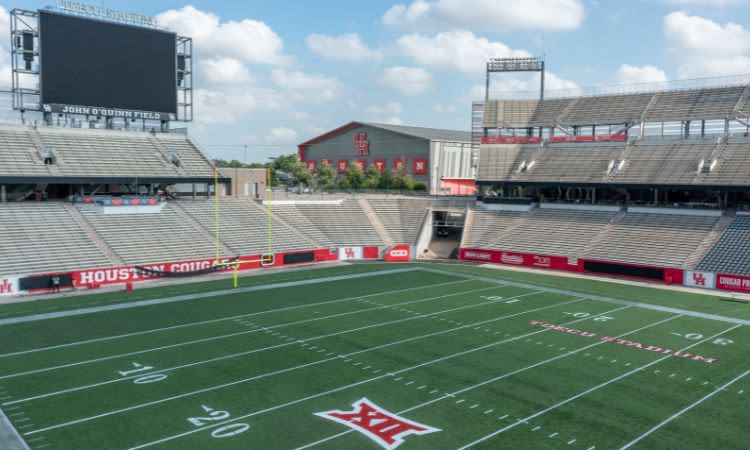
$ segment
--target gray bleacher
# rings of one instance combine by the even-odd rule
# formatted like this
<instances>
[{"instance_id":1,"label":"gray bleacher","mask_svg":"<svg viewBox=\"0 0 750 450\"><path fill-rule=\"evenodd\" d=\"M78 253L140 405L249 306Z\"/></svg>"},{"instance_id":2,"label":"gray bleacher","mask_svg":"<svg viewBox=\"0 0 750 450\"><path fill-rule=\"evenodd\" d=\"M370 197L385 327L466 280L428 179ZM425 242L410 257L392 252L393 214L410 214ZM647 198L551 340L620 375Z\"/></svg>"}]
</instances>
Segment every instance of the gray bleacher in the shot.
<instances>
[{"instance_id":1,"label":"gray bleacher","mask_svg":"<svg viewBox=\"0 0 750 450\"><path fill-rule=\"evenodd\" d=\"M483 144L480 149L480 154L478 168L478 180L510 180L517 176L518 170L522 162L531 162L543 149L540 144Z\"/></svg>"},{"instance_id":2,"label":"gray bleacher","mask_svg":"<svg viewBox=\"0 0 750 450\"><path fill-rule=\"evenodd\" d=\"M705 256L697 266L697 270L738 275L750 276L750 215L737 215L732 221L714 246Z\"/></svg>"},{"instance_id":3,"label":"gray bleacher","mask_svg":"<svg viewBox=\"0 0 750 450\"><path fill-rule=\"evenodd\" d=\"M324 236L331 246L385 245L383 241L378 234L357 201L353 199L347 199L338 204L308 204L276 205L272 206L272 211L288 223L317 241L321 242L320 235Z\"/></svg>"},{"instance_id":4,"label":"gray bleacher","mask_svg":"<svg viewBox=\"0 0 750 450\"><path fill-rule=\"evenodd\" d=\"M21 175L50 175L48 167L38 158L34 159L33 155L39 153L27 131L24 127L10 127L4 126L0 128L0 175L18 176Z\"/></svg>"},{"instance_id":5,"label":"gray bleacher","mask_svg":"<svg viewBox=\"0 0 750 450\"><path fill-rule=\"evenodd\" d=\"M411 199L373 199L367 200L372 208L377 214L380 220L388 232L397 243L403 243L414 244L416 240L428 209L431 203L429 200Z\"/></svg>"},{"instance_id":6,"label":"gray bleacher","mask_svg":"<svg viewBox=\"0 0 750 450\"><path fill-rule=\"evenodd\" d=\"M750 142L740 143L730 143L723 145L717 155L718 165L711 173L705 176L704 183L727 185L746 185L750 184Z\"/></svg>"},{"instance_id":7,"label":"gray bleacher","mask_svg":"<svg viewBox=\"0 0 750 450\"><path fill-rule=\"evenodd\" d=\"M187 136L175 132L170 134L157 134L155 137L167 153L173 153L179 158L181 166L189 176L205 177L213 175L213 168L207 158L195 145Z\"/></svg>"},{"instance_id":8,"label":"gray bleacher","mask_svg":"<svg viewBox=\"0 0 750 450\"><path fill-rule=\"evenodd\" d=\"M220 217L219 221L220 227L219 231L220 241L236 252L236 254L245 256L268 253L268 214L266 210L254 201L243 199L221 199L219 207ZM271 214L271 247L274 252L282 251L307 250L317 247L297 232L282 223ZM208 231L213 234L216 226L216 210L214 201L180 201L179 206Z\"/></svg>"},{"instance_id":9,"label":"gray bleacher","mask_svg":"<svg viewBox=\"0 0 750 450\"><path fill-rule=\"evenodd\" d=\"M646 122L676 122L686 120L700 120L723 119L729 117L742 98L745 86L723 87L652 92L543 100L492 100L485 103L483 126L487 128L518 128L549 127L555 125L585 125L639 123L642 119Z\"/></svg>"},{"instance_id":10,"label":"gray bleacher","mask_svg":"<svg viewBox=\"0 0 750 450\"><path fill-rule=\"evenodd\" d=\"M506 231L522 219L524 213L519 212L499 211L489 211L481 209L468 210L471 216L471 228L464 231L464 241L462 246L468 248L488 248L490 244L499 238Z\"/></svg>"},{"instance_id":11,"label":"gray bleacher","mask_svg":"<svg viewBox=\"0 0 750 450\"><path fill-rule=\"evenodd\" d=\"M8 203L0 205L0 275L43 273L59 271L112 266L110 260L96 245L70 214L62 203Z\"/></svg>"},{"instance_id":12,"label":"gray bleacher","mask_svg":"<svg viewBox=\"0 0 750 450\"><path fill-rule=\"evenodd\" d=\"M707 142L674 141L661 143L636 143L630 145L623 169L612 177L612 181L617 182L657 183L675 183L690 184L696 179L700 162L709 156L716 146L715 142Z\"/></svg>"},{"instance_id":13,"label":"gray bleacher","mask_svg":"<svg viewBox=\"0 0 750 450\"><path fill-rule=\"evenodd\" d=\"M607 170L612 160L617 159L625 149L625 145L621 143L611 144L592 144L548 144L538 156L534 165L521 179L533 181L602 181L607 174Z\"/></svg>"},{"instance_id":14,"label":"gray bleacher","mask_svg":"<svg viewBox=\"0 0 750 450\"><path fill-rule=\"evenodd\" d=\"M491 244L486 248L493 249L556 256L578 257L581 253L610 223L615 216L616 212L602 211L555 209L537 209L524 216L522 221Z\"/></svg>"},{"instance_id":15,"label":"gray bleacher","mask_svg":"<svg viewBox=\"0 0 750 450\"><path fill-rule=\"evenodd\" d=\"M205 259L215 257L215 244L202 233L194 228L177 214L171 205L167 204L160 213L146 214L119 214L109 215L94 211L84 206L79 206L82 215L120 258L127 264L138 264Z\"/></svg>"},{"instance_id":16,"label":"gray bleacher","mask_svg":"<svg viewBox=\"0 0 750 450\"><path fill-rule=\"evenodd\" d=\"M682 267L694 251L699 247L718 220L714 217L643 213L628 213L620 222L613 226L607 234L601 237L592 248L586 251L585 256L589 259L664 267Z\"/></svg>"},{"instance_id":17,"label":"gray bleacher","mask_svg":"<svg viewBox=\"0 0 750 450\"><path fill-rule=\"evenodd\" d=\"M38 132L44 145L55 154L60 173L65 176L146 176L175 177L180 176L173 165L167 161L161 152L149 139L149 135L145 133L133 133L92 130L76 130L45 128L40 128Z\"/></svg>"}]
</instances>

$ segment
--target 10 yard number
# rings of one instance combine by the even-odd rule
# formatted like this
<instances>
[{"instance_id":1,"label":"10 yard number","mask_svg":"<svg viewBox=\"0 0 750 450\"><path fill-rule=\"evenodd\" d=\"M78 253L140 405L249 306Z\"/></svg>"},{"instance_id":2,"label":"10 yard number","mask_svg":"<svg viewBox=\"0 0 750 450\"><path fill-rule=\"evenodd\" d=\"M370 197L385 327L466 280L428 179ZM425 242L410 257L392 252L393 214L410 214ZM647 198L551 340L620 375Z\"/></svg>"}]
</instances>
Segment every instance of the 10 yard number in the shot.
<instances>
[{"instance_id":1,"label":"10 yard number","mask_svg":"<svg viewBox=\"0 0 750 450\"><path fill-rule=\"evenodd\" d=\"M154 367L145 365L136 362L132 362L133 368L128 370L116 371L123 377L131 377L129 376L147 372L154 369ZM166 374L153 373L155 374L150 374L141 376L135 379L134 382L136 384L147 384L161 381L167 378Z\"/></svg>"}]
</instances>

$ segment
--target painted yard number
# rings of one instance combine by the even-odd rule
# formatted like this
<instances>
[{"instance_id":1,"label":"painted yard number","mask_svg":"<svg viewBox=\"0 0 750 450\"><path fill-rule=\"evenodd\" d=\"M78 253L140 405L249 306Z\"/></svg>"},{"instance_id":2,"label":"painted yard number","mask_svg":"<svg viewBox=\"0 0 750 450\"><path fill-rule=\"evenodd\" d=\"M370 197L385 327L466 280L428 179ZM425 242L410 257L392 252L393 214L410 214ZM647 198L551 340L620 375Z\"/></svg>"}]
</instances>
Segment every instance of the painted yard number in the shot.
<instances>
[{"instance_id":1,"label":"painted yard number","mask_svg":"<svg viewBox=\"0 0 750 450\"><path fill-rule=\"evenodd\" d=\"M145 365L136 362L132 362L133 368L128 370L118 371L121 376L126 377L137 374L149 371L154 369L154 367ZM134 381L135 384L147 384L156 382L161 381L167 378L167 374L149 374L136 378Z\"/></svg>"},{"instance_id":2,"label":"painted yard number","mask_svg":"<svg viewBox=\"0 0 750 450\"><path fill-rule=\"evenodd\" d=\"M186 419L192 424L197 427L201 427L209 425L213 422L221 421L230 418L231 414L226 411L219 411L207 406L202 405L202 409L209 415L201 417L193 417ZM215 438L226 438L235 436L247 431L250 427L250 425L243 423L236 423L223 426L216 429L210 435Z\"/></svg>"},{"instance_id":3,"label":"painted yard number","mask_svg":"<svg viewBox=\"0 0 750 450\"><path fill-rule=\"evenodd\" d=\"M581 318L579 319L587 318L591 316L591 314L586 312L578 312L574 313L568 312L563 313L566 314L576 318ZM605 316L597 316L592 319L597 322L606 322L614 319L613 317Z\"/></svg>"},{"instance_id":4,"label":"painted yard number","mask_svg":"<svg viewBox=\"0 0 750 450\"><path fill-rule=\"evenodd\" d=\"M498 301L503 300L504 297L500 296L481 296L482 299L490 301ZM522 301L519 299L511 299L504 302L506 304L511 304L516 303Z\"/></svg>"},{"instance_id":5,"label":"painted yard number","mask_svg":"<svg viewBox=\"0 0 750 450\"><path fill-rule=\"evenodd\" d=\"M693 340L695 341L703 339L705 337L701 334L697 333L689 333L685 334L675 333L669 333L676 336L684 337L689 340ZM730 339L722 338L718 338L714 340L711 343L715 345L726 346L735 342Z\"/></svg>"}]
</instances>

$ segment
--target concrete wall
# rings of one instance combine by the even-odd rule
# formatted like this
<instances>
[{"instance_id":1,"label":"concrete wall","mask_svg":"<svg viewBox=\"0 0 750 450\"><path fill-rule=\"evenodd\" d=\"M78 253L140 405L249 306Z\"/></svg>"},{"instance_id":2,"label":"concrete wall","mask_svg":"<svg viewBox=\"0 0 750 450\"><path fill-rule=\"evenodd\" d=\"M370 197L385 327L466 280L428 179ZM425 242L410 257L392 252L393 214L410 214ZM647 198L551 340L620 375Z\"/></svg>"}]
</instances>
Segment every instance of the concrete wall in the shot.
<instances>
[{"instance_id":1,"label":"concrete wall","mask_svg":"<svg viewBox=\"0 0 750 450\"><path fill-rule=\"evenodd\" d=\"M227 168L226 168L221 168L220 172L222 176L231 178L231 184L221 191L225 197L253 199L266 197L267 174L266 169Z\"/></svg>"}]
</instances>

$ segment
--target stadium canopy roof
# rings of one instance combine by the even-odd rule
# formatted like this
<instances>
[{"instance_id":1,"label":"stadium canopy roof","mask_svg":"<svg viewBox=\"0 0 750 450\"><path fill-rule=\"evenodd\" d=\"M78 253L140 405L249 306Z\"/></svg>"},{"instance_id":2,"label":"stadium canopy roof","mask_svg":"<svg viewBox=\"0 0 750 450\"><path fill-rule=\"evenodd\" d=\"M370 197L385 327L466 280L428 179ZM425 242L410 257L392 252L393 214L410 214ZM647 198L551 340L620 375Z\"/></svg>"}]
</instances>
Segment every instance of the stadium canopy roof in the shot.
<instances>
[{"instance_id":1,"label":"stadium canopy roof","mask_svg":"<svg viewBox=\"0 0 750 450\"><path fill-rule=\"evenodd\" d=\"M303 147L319 143L358 127L363 126L367 126L426 140L435 141L471 143L471 132L421 127L398 125L383 124L379 123L354 121L321 135L300 144L298 146Z\"/></svg>"}]
</instances>

